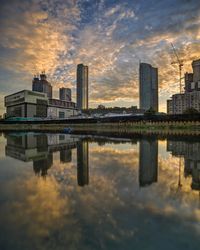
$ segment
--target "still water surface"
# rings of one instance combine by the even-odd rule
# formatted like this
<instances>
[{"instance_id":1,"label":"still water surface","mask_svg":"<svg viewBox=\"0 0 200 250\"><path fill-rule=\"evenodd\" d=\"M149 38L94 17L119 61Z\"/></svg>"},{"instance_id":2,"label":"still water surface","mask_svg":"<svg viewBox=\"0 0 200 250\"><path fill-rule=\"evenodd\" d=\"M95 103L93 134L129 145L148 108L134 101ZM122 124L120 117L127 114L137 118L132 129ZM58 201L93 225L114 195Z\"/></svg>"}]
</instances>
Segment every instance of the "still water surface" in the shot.
<instances>
[{"instance_id":1,"label":"still water surface","mask_svg":"<svg viewBox=\"0 0 200 250\"><path fill-rule=\"evenodd\" d=\"M124 139L76 136L63 134L10 133L0 135L0 250L38 250L75 249L79 250L112 249L124 250L129 249L183 249L200 250L200 139L176 138L158 140L154 137L138 139Z\"/></svg>"}]
</instances>

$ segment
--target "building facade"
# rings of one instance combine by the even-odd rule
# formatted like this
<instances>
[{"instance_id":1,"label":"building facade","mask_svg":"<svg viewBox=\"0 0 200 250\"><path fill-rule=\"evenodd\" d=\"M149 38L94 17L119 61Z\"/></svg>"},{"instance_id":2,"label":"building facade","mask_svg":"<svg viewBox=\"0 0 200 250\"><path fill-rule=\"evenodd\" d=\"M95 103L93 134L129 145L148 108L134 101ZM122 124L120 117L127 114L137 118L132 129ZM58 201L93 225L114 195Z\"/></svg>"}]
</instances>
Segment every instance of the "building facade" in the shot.
<instances>
[{"instance_id":1,"label":"building facade","mask_svg":"<svg viewBox=\"0 0 200 250\"><path fill-rule=\"evenodd\" d=\"M158 69L153 67L149 64L145 63L140 63L139 71L140 79L140 86L139 90L140 98L140 109L149 110L147 109L153 108L157 113L158 111Z\"/></svg>"},{"instance_id":2,"label":"building facade","mask_svg":"<svg viewBox=\"0 0 200 250\"><path fill-rule=\"evenodd\" d=\"M47 94L26 90L24 90L19 92L9 95L5 97L6 117L47 117L47 111L48 101Z\"/></svg>"},{"instance_id":3,"label":"building facade","mask_svg":"<svg viewBox=\"0 0 200 250\"><path fill-rule=\"evenodd\" d=\"M69 88L60 88L59 91L59 96L60 100L65 101L71 102L72 98L71 97L71 89Z\"/></svg>"},{"instance_id":4,"label":"building facade","mask_svg":"<svg viewBox=\"0 0 200 250\"><path fill-rule=\"evenodd\" d=\"M78 109L77 111L76 104L73 102L64 101L57 99L49 99L49 103L47 113L47 117L50 118L55 119L59 118L62 119L77 115L78 113Z\"/></svg>"},{"instance_id":5,"label":"building facade","mask_svg":"<svg viewBox=\"0 0 200 250\"><path fill-rule=\"evenodd\" d=\"M52 88L51 84L47 81L47 77L45 73L43 71L41 75L40 73L40 78L38 77L34 77L32 83L32 91L41 92L46 93L48 98L52 98Z\"/></svg>"},{"instance_id":6,"label":"building facade","mask_svg":"<svg viewBox=\"0 0 200 250\"><path fill-rule=\"evenodd\" d=\"M80 110L88 109L88 66L82 65L84 64L81 64L77 65L77 108Z\"/></svg>"},{"instance_id":7,"label":"building facade","mask_svg":"<svg viewBox=\"0 0 200 250\"><path fill-rule=\"evenodd\" d=\"M188 73L188 71L185 75L185 89L184 93L176 94L172 95L171 99L167 101L167 113L170 114L182 114L188 109L194 108L195 109L200 112L200 59L192 62L193 73Z\"/></svg>"}]
</instances>

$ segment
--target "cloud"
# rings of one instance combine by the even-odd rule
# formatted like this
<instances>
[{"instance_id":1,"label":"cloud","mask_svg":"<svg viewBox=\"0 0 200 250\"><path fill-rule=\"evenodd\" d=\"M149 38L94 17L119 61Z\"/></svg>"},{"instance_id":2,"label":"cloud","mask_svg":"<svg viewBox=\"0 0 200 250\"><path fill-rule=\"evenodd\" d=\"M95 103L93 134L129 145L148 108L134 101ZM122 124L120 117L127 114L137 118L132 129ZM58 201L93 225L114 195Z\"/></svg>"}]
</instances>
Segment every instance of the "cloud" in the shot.
<instances>
[{"instance_id":1,"label":"cloud","mask_svg":"<svg viewBox=\"0 0 200 250\"><path fill-rule=\"evenodd\" d=\"M0 17L2 37L0 43L1 62L0 67L5 70L9 70L13 76L23 73L26 79L22 79L23 84L31 86L32 74L45 69L56 90L60 86L72 87L74 98L76 91L76 64L81 63L89 65L90 95L90 104L95 107L100 103L111 105L120 105L125 104L129 106L138 104L138 91L139 87L138 76L139 60L147 62L159 68L160 104L161 110L165 110L166 100L170 95L178 90L178 74L176 66L170 64L175 59L169 43L174 42L180 57L184 59L185 71L191 70L191 60L199 58L200 26L200 7L198 1L193 0L189 1L184 0L151 2L143 1L120 1L116 2L112 1L68 1L36 0L34 1L13 1L9 4L3 0ZM0 82L0 89L2 89L3 82ZM29 76L29 83L26 81Z\"/></svg>"},{"instance_id":2,"label":"cloud","mask_svg":"<svg viewBox=\"0 0 200 250\"><path fill-rule=\"evenodd\" d=\"M190 245L199 240L199 226L200 214L198 209L199 193L191 190L191 177L182 180L183 187L177 190L178 176L178 165L179 159L166 152L166 141L159 142L158 169L158 182L144 188L139 188L138 178L139 174L139 144L123 143L107 143L101 147L97 145L98 140L89 144L89 165L90 185L82 187L77 186L77 168L76 149L72 149L72 162L64 164L59 162L59 152L53 154L54 164L48 171L48 176L44 179L33 175L31 166L13 159L6 158L3 163L1 158L1 167L6 169L2 174L2 178L6 178L0 191L2 199L0 221L2 226L2 234L6 240L6 247L12 249L14 245L21 249L34 249L40 247L44 249L63 249L66 245L74 249L88 249L88 245L93 249L100 245L105 246L113 244L121 249L131 242L137 249L139 244L144 244L144 248L148 248L149 244L155 242L159 238L168 235L164 241L167 245L170 239L176 238L175 249L182 245L183 235L187 234L185 244ZM135 239L142 238L145 234L151 232L150 242L144 243Z\"/></svg>"}]
</instances>

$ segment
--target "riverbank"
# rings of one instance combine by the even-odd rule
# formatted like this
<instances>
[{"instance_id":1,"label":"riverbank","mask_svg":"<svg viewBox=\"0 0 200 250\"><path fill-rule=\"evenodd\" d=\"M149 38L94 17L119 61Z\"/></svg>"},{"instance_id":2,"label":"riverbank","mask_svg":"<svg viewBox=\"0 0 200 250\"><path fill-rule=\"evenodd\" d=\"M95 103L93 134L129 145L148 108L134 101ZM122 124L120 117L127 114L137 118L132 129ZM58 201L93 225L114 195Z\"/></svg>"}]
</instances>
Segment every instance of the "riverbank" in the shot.
<instances>
[{"instance_id":1,"label":"riverbank","mask_svg":"<svg viewBox=\"0 0 200 250\"><path fill-rule=\"evenodd\" d=\"M183 122L174 122L176 121L170 122L148 122L140 121L140 122L106 123L97 123L93 124L89 123L70 124L66 123L59 124L55 123L39 124L40 123L35 124L29 123L18 123L0 124L0 131L37 131L64 132L65 129L70 127L74 132L85 133L90 133L88 132L97 133L105 132L108 133L123 133L127 134L131 133L152 134L166 134L200 135L200 121L190 122L191 121Z\"/></svg>"}]
</instances>

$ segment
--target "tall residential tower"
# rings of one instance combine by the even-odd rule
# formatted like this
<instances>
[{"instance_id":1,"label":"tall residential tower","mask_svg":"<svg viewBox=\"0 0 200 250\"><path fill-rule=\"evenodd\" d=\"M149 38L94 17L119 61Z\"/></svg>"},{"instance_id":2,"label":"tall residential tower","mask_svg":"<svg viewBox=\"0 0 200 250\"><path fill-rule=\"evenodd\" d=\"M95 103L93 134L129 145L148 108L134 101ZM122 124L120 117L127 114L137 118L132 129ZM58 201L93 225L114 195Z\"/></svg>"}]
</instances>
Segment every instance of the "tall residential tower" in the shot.
<instances>
[{"instance_id":1,"label":"tall residential tower","mask_svg":"<svg viewBox=\"0 0 200 250\"><path fill-rule=\"evenodd\" d=\"M77 66L77 108L81 110L84 109L88 109L88 66L82 65L84 64L80 64L78 65Z\"/></svg>"},{"instance_id":2,"label":"tall residential tower","mask_svg":"<svg viewBox=\"0 0 200 250\"><path fill-rule=\"evenodd\" d=\"M139 73L140 75L140 108L146 110L153 108L157 113L158 109L158 69L153 67L149 64L145 63L140 63Z\"/></svg>"}]
</instances>

